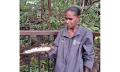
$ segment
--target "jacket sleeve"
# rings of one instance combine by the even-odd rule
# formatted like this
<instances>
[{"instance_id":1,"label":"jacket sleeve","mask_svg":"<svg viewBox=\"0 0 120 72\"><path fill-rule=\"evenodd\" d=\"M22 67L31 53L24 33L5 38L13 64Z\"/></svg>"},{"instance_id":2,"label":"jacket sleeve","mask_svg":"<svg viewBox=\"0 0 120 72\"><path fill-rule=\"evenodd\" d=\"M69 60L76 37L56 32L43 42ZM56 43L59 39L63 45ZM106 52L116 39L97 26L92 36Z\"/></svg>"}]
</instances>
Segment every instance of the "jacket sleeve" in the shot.
<instances>
[{"instance_id":1,"label":"jacket sleeve","mask_svg":"<svg viewBox=\"0 0 120 72\"><path fill-rule=\"evenodd\" d=\"M60 37L60 31L57 35L56 39L55 39L53 47L49 52L48 54L50 58L54 58L52 57L56 58L57 51L59 43Z\"/></svg>"},{"instance_id":2,"label":"jacket sleeve","mask_svg":"<svg viewBox=\"0 0 120 72\"><path fill-rule=\"evenodd\" d=\"M92 32L88 31L85 36L83 46L83 62L84 66L90 69L91 71L93 66L94 60L94 55L93 42L93 36Z\"/></svg>"}]
</instances>

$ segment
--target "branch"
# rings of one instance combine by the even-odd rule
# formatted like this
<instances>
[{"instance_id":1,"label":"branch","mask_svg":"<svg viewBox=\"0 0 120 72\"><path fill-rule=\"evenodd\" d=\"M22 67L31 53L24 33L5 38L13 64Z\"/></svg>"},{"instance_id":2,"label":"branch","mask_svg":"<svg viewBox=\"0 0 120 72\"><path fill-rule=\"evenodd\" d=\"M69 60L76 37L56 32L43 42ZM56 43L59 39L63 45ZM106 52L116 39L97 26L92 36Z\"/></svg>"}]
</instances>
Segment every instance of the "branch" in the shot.
<instances>
[{"instance_id":1,"label":"branch","mask_svg":"<svg viewBox=\"0 0 120 72\"><path fill-rule=\"evenodd\" d=\"M93 2L88 6L81 7L81 9L85 9L85 10L81 12L83 13L89 9L92 5L98 2L100 2L100 0L98 0Z\"/></svg>"}]
</instances>

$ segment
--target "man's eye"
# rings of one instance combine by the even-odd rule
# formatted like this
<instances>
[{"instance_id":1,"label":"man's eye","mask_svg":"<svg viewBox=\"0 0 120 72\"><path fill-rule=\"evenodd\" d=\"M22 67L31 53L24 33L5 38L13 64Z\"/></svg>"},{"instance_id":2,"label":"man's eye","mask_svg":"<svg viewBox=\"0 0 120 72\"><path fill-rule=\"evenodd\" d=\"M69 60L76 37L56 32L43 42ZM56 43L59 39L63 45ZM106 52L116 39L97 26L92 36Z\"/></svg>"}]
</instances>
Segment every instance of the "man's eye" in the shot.
<instances>
[{"instance_id":1,"label":"man's eye","mask_svg":"<svg viewBox=\"0 0 120 72\"><path fill-rule=\"evenodd\" d=\"M66 18L65 16L65 20L72 20L72 18Z\"/></svg>"},{"instance_id":2,"label":"man's eye","mask_svg":"<svg viewBox=\"0 0 120 72\"><path fill-rule=\"evenodd\" d=\"M67 18L70 20L72 20L72 18Z\"/></svg>"},{"instance_id":3,"label":"man's eye","mask_svg":"<svg viewBox=\"0 0 120 72\"><path fill-rule=\"evenodd\" d=\"M65 17L65 20L69 19Z\"/></svg>"}]
</instances>

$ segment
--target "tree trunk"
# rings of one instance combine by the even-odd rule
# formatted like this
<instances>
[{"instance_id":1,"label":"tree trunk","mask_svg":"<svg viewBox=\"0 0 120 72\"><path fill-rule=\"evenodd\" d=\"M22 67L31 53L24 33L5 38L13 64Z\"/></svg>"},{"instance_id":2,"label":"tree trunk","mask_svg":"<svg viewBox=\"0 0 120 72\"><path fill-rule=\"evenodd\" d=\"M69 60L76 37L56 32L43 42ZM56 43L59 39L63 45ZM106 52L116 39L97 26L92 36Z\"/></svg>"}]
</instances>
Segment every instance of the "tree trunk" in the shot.
<instances>
[{"instance_id":1,"label":"tree trunk","mask_svg":"<svg viewBox=\"0 0 120 72\"><path fill-rule=\"evenodd\" d=\"M51 16L51 0L48 0L48 15L50 19ZM51 29L51 26L50 21L49 19L48 28L49 29Z\"/></svg>"},{"instance_id":2,"label":"tree trunk","mask_svg":"<svg viewBox=\"0 0 120 72\"><path fill-rule=\"evenodd\" d=\"M76 5L77 1L78 0L73 0L73 4Z\"/></svg>"},{"instance_id":3,"label":"tree trunk","mask_svg":"<svg viewBox=\"0 0 120 72\"><path fill-rule=\"evenodd\" d=\"M43 19L44 11L44 0L41 0L41 19Z\"/></svg>"}]
</instances>

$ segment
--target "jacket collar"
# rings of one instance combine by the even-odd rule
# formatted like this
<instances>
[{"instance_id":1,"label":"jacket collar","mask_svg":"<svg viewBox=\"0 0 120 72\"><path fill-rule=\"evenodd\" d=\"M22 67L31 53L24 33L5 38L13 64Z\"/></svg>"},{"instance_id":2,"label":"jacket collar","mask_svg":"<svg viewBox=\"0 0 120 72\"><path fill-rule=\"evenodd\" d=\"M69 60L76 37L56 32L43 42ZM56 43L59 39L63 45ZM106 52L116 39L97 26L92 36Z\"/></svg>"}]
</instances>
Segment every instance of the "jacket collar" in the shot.
<instances>
[{"instance_id":1,"label":"jacket collar","mask_svg":"<svg viewBox=\"0 0 120 72\"><path fill-rule=\"evenodd\" d=\"M82 27L78 26L77 28L78 28L76 33L74 37L81 34L82 30L81 31ZM68 37L69 37L68 30L66 26L63 32L63 36Z\"/></svg>"}]
</instances>

